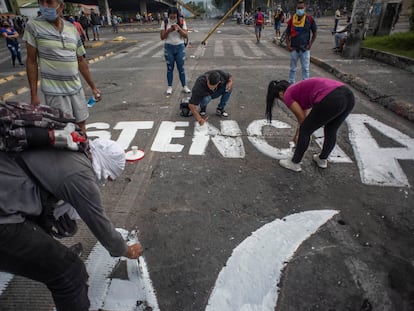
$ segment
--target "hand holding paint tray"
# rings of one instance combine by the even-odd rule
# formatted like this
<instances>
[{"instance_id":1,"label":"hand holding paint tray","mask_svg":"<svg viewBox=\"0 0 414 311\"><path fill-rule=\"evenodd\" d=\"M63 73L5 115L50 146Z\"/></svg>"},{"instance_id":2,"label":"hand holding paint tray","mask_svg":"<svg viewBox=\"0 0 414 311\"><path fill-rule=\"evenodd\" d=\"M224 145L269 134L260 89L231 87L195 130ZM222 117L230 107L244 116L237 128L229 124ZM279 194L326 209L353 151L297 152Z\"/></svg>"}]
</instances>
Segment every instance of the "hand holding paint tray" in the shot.
<instances>
[{"instance_id":1,"label":"hand holding paint tray","mask_svg":"<svg viewBox=\"0 0 414 311\"><path fill-rule=\"evenodd\" d=\"M138 146L132 146L130 151L126 152L126 161L131 162L133 162L141 160L144 156L145 154L143 150L138 149Z\"/></svg>"}]
</instances>

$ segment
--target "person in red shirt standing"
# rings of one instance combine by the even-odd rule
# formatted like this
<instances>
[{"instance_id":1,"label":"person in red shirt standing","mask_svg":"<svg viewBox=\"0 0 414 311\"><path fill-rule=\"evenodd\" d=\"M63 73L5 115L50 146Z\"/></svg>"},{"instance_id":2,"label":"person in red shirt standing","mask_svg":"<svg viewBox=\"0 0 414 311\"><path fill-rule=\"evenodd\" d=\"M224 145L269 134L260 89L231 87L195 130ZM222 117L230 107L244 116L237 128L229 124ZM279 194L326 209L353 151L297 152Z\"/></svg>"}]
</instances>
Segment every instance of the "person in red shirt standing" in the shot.
<instances>
[{"instance_id":1,"label":"person in red shirt standing","mask_svg":"<svg viewBox=\"0 0 414 311\"><path fill-rule=\"evenodd\" d=\"M78 22L77 18L72 17L74 16L69 16L68 21L72 23L75 27L81 39L83 44L84 44L85 41L87 37L84 29L80 23Z\"/></svg>"},{"instance_id":2,"label":"person in red shirt standing","mask_svg":"<svg viewBox=\"0 0 414 311\"><path fill-rule=\"evenodd\" d=\"M256 34L257 43L259 43L261 38L261 32L264 27L264 15L261 10L261 7L258 7L257 10L256 14L254 15L255 25L255 36Z\"/></svg>"}]
</instances>

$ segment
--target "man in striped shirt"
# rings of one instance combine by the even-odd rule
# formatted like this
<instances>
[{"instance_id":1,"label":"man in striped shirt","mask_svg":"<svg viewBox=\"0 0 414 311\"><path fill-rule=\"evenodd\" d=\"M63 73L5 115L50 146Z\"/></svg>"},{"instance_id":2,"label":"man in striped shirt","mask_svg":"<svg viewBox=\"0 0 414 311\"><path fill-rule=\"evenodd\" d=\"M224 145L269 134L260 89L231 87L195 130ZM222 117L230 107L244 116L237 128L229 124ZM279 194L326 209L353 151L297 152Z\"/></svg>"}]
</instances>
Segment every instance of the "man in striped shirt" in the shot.
<instances>
[{"instance_id":1,"label":"man in striped shirt","mask_svg":"<svg viewBox=\"0 0 414 311\"><path fill-rule=\"evenodd\" d=\"M37 86L40 72L41 89L45 97L45 104L60 109L74 117L82 130L86 133L86 119L90 116L81 82L80 73L90 87L94 96L98 102L101 98L100 92L93 81L85 57L86 52L79 35L73 25L61 18L64 7L64 0L40 0L39 5L41 16L30 20L27 24L23 39L26 41L27 51L27 58L26 69L31 92L31 104L36 105L41 103L38 93Z\"/></svg>"}]
</instances>

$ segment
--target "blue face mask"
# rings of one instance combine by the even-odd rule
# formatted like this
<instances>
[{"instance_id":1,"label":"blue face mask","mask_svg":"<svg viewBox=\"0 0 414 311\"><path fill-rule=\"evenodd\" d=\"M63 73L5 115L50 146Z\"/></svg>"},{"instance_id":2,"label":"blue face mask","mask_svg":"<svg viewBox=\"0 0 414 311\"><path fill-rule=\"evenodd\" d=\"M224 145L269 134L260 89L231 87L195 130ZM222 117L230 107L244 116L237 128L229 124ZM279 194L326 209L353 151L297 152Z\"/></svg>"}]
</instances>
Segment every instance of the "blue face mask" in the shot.
<instances>
[{"instance_id":1,"label":"blue face mask","mask_svg":"<svg viewBox=\"0 0 414 311\"><path fill-rule=\"evenodd\" d=\"M39 5L39 9L41 13L42 16L48 21L54 21L58 19L58 15L57 10L60 4L55 8L50 8Z\"/></svg>"},{"instance_id":2,"label":"blue face mask","mask_svg":"<svg viewBox=\"0 0 414 311\"><path fill-rule=\"evenodd\" d=\"M305 14L305 10L303 9L298 9L297 8L296 13L298 16L303 16Z\"/></svg>"},{"instance_id":3,"label":"blue face mask","mask_svg":"<svg viewBox=\"0 0 414 311\"><path fill-rule=\"evenodd\" d=\"M74 23L75 19L74 21L74 18L69 18L69 22L72 23Z\"/></svg>"}]
</instances>

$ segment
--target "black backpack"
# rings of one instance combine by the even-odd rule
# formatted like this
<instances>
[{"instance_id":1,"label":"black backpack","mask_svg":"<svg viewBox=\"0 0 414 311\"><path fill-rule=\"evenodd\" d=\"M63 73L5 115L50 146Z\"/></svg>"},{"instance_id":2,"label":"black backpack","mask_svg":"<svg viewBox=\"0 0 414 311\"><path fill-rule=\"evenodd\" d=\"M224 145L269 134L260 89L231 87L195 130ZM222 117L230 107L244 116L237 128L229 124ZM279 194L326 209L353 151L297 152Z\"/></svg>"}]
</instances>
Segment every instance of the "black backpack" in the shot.
<instances>
[{"instance_id":1,"label":"black backpack","mask_svg":"<svg viewBox=\"0 0 414 311\"><path fill-rule=\"evenodd\" d=\"M190 99L190 97L185 97L187 98L183 98L180 103L180 115L184 117L189 117L193 115L189 107Z\"/></svg>"}]
</instances>

